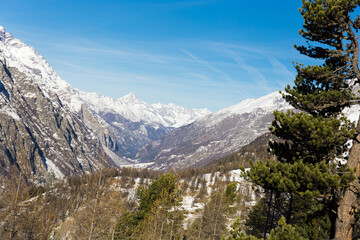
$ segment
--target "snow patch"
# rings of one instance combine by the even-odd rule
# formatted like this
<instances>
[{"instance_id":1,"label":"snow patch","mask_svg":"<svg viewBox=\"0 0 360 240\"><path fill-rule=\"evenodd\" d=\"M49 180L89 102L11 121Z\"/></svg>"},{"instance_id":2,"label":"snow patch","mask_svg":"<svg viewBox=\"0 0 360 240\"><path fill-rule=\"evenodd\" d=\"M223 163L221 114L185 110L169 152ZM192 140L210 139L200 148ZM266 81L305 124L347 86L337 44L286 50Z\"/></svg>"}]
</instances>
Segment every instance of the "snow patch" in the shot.
<instances>
[{"instance_id":1,"label":"snow patch","mask_svg":"<svg viewBox=\"0 0 360 240\"><path fill-rule=\"evenodd\" d=\"M14 110L7 106L6 106L0 110L2 112L12 117L14 120L21 121L21 120L20 116L16 113L15 112Z\"/></svg>"},{"instance_id":2,"label":"snow patch","mask_svg":"<svg viewBox=\"0 0 360 240\"><path fill-rule=\"evenodd\" d=\"M58 179L64 179L64 176L54 163L51 160L47 159L46 160L46 164L48 168L48 172L54 174L55 178Z\"/></svg>"}]
</instances>

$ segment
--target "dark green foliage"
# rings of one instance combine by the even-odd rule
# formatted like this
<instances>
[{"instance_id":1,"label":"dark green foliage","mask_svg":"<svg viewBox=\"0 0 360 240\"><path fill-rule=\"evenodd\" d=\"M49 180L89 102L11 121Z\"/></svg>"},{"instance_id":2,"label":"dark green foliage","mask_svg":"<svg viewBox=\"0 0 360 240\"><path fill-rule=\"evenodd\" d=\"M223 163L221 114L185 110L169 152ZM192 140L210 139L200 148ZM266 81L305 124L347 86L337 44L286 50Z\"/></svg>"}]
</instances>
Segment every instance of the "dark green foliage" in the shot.
<instances>
[{"instance_id":1,"label":"dark green foliage","mask_svg":"<svg viewBox=\"0 0 360 240\"><path fill-rule=\"evenodd\" d=\"M235 182L228 184L225 190L225 197L227 200L227 201L231 202L231 203L235 201L237 194L237 183Z\"/></svg>"},{"instance_id":2,"label":"dark green foliage","mask_svg":"<svg viewBox=\"0 0 360 240\"><path fill-rule=\"evenodd\" d=\"M295 85L292 89L289 85L284 90L289 94L283 97L292 105L296 108L316 116L328 117L335 116L344 108L350 105L350 101L354 99L354 95L349 87L349 83L344 81L340 76L333 79L336 82L332 82L329 78L336 70L331 66L311 66L303 67L303 65L295 65L298 75L295 80Z\"/></svg>"},{"instance_id":3,"label":"dark green foliage","mask_svg":"<svg viewBox=\"0 0 360 240\"><path fill-rule=\"evenodd\" d=\"M247 217L245 224L245 230L248 235L252 235L257 237L260 238L264 235L267 218L266 214L267 212L267 204L265 203L266 199L267 198L262 198L251 210L248 216Z\"/></svg>"},{"instance_id":4,"label":"dark green foliage","mask_svg":"<svg viewBox=\"0 0 360 240\"><path fill-rule=\"evenodd\" d=\"M170 206L175 204L175 201L179 201L176 197L178 194L176 187L177 187L177 181L176 177L172 174L163 174L158 180L154 180L147 188L143 187L139 187L137 195L139 200L139 205L137 209L136 218L142 219L145 215L145 214L149 212L151 208L154 204L154 202L160 198L165 197L166 199L166 204Z\"/></svg>"},{"instance_id":5,"label":"dark green foliage","mask_svg":"<svg viewBox=\"0 0 360 240\"><path fill-rule=\"evenodd\" d=\"M136 233L136 227L138 226L139 222L139 221L135 216L135 215L128 211L126 213L121 216L116 225L114 233L114 239L134 239L132 238Z\"/></svg>"},{"instance_id":6,"label":"dark green foliage","mask_svg":"<svg viewBox=\"0 0 360 240\"><path fill-rule=\"evenodd\" d=\"M290 94L285 97L294 107L314 115L329 116L337 116L342 109L347 106L354 97L348 84L348 80L359 78L358 59L358 42L353 30L359 29L359 18L351 19L351 15L359 4L359 0L304 0L303 5L300 11L304 19L304 23L303 28L299 32L301 36L310 41L320 43L319 45L296 46L300 53L310 57L323 60L324 64L320 66L308 66L296 65L296 69L298 73L295 81L295 85L292 89L288 86L285 90Z\"/></svg>"},{"instance_id":7,"label":"dark green foliage","mask_svg":"<svg viewBox=\"0 0 360 240\"><path fill-rule=\"evenodd\" d=\"M271 152L278 158L274 161L251 163L251 169L243 174L246 178L269 192L271 197L265 196L267 202L265 211L265 204L254 209L262 212L261 216L266 218L264 236L270 227L275 214L282 214L293 227L288 228L282 222L275 232L282 229L283 233L279 235L270 234L269 239L287 239L285 231L293 231L294 226L303 237L311 239L328 239L332 236L335 222L338 197L343 190L347 188L354 179L353 171L336 159L342 159L348 148L347 142L356 136L355 126L341 114L342 110L350 105L356 99L352 91L353 82L350 81L355 78L359 79L360 73L358 67L358 43L352 29L358 29L360 25L360 19L350 20L350 15L360 3L360 1L340 0L303 0L303 5L300 11L304 19L303 29L299 32L304 38L317 44L307 44L307 46L295 46L300 53L323 61L323 65L306 66L299 64L295 65L297 75L293 87L287 86L282 96L298 111L283 113L278 111L274 112L275 119L270 130L278 139L269 143ZM285 213L273 207L278 197L288 196L281 199L286 209Z\"/></svg>"},{"instance_id":8,"label":"dark green foliage","mask_svg":"<svg viewBox=\"0 0 360 240\"><path fill-rule=\"evenodd\" d=\"M115 233L115 239L135 239L144 238L143 234L147 234L149 239L154 239L158 236L169 235L175 236L175 233L180 229L178 224L182 219L182 214L180 211L174 210L180 203L180 192L177 187L178 182L174 174L163 174L161 177L154 181L147 187L139 187L137 194L139 203L135 213L128 212L120 218L116 226ZM161 227L158 228L159 224Z\"/></svg>"},{"instance_id":9,"label":"dark green foliage","mask_svg":"<svg viewBox=\"0 0 360 240\"><path fill-rule=\"evenodd\" d=\"M279 221L279 225L275 229L271 230L269 237L266 239L271 240L290 240L288 239L295 240L307 240L306 238L302 237L296 229L296 228L288 224L286 224L285 218L281 218Z\"/></svg>"},{"instance_id":10,"label":"dark green foliage","mask_svg":"<svg viewBox=\"0 0 360 240\"><path fill-rule=\"evenodd\" d=\"M324 162L320 162L315 164L305 163L301 160L299 160L294 163L283 163L272 161L267 161L266 163L260 162L253 164L250 171L246 172L245 176L254 183L266 189L272 189L281 192L308 194L312 194L314 197L320 194L329 194L332 189L336 189L340 187L346 187L353 178L352 174L347 174L346 169L344 169L345 174L342 174L341 169L338 169L337 165L333 164L327 164Z\"/></svg>"},{"instance_id":11,"label":"dark green foliage","mask_svg":"<svg viewBox=\"0 0 360 240\"><path fill-rule=\"evenodd\" d=\"M289 214L288 210L290 198L292 198L292 206L291 221L289 221L303 237L310 239L328 239L331 231L331 222L329 214L329 209L326 208L327 204L320 203L313 198L311 194L295 195L290 196L290 195L278 192L274 194L271 204L270 204L270 192L267 192L263 198L253 207L246 220L245 225L245 232L249 235L259 238L263 238L266 225L268 225L267 233L269 234L271 229L275 227L282 216L288 216ZM270 214L268 222L267 221L268 212L270 207Z\"/></svg>"},{"instance_id":12,"label":"dark green foliage","mask_svg":"<svg viewBox=\"0 0 360 240\"><path fill-rule=\"evenodd\" d=\"M267 239L270 240L308 240L308 238L303 237L294 226L287 224L285 218L282 217L278 222L278 226L274 229L272 229ZM247 236L241 231L241 227L240 220L236 219L231 227L230 234L230 235L226 237L222 237L222 240L258 240L262 239L251 235Z\"/></svg>"},{"instance_id":13,"label":"dark green foliage","mask_svg":"<svg viewBox=\"0 0 360 240\"><path fill-rule=\"evenodd\" d=\"M346 141L354 137L355 132L354 125L349 122L346 118L326 118L319 116L310 115L303 112L297 113L289 111L285 113L274 111L275 119L270 129L274 135L283 140L278 142L270 142L270 147L272 151L278 158L281 162L294 163L300 159L306 163L315 163L321 161L326 161L327 163L342 155L347 149Z\"/></svg>"},{"instance_id":14,"label":"dark green foliage","mask_svg":"<svg viewBox=\"0 0 360 240\"><path fill-rule=\"evenodd\" d=\"M258 201L256 205L250 211L245 222L245 232L250 235L260 238L262 238L267 226L268 226L267 232L271 232L270 231L274 225L275 227L281 216L286 215L286 211L287 207L286 204L287 196L277 193L275 194L270 191L267 191L264 197ZM270 212L270 216L268 218L267 216ZM270 196L273 194L273 197Z\"/></svg>"}]
</instances>

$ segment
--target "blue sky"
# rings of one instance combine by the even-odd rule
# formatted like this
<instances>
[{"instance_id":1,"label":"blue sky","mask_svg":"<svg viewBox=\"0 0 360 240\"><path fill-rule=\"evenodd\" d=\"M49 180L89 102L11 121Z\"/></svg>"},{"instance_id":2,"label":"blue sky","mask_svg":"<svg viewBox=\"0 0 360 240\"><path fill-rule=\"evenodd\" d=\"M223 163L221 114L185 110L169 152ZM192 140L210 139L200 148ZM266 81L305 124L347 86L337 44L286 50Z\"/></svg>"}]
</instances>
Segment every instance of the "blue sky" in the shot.
<instances>
[{"instance_id":1,"label":"blue sky","mask_svg":"<svg viewBox=\"0 0 360 240\"><path fill-rule=\"evenodd\" d=\"M298 9L301 5L301 1L267 0L250 1L240 0L202 0L186 1L122 0L115 1L67 0L12 0L2 2L0 23L6 30L35 48L40 54L44 56L62 78L78 89L90 92L98 92L117 99L133 91L141 99L149 103L172 103L193 108L207 108L213 111L235 104L244 99L259 97L273 91L282 90L284 86L293 82L295 75L292 60L307 63L308 59L299 55L292 45L304 42L298 34L303 22Z\"/></svg>"}]
</instances>

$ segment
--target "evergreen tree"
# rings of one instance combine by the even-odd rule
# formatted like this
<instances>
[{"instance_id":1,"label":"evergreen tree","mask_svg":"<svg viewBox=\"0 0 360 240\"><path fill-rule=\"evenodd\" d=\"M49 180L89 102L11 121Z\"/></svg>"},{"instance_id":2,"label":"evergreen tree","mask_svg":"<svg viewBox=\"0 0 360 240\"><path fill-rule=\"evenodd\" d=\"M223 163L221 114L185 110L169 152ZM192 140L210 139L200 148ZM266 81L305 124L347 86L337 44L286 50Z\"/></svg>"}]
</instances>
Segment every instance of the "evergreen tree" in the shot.
<instances>
[{"instance_id":1,"label":"evergreen tree","mask_svg":"<svg viewBox=\"0 0 360 240\"><path fill-rule=\"evenodd\" d=\"M309 240L306 238L302 237L295 227L290 225L286 223L285 218L281 218L278 223L278 227L276 227L276 229L271 230L271 231L267 239L270 240ZM230 235L226 237L222 236L222 240L258 240L260 239L251 235L247 236L242 232L241 227L240 219L236 219L232 225L230 231Z\"/></svg>"},{"instance_id":2,"label":"evergreen tree","mask_svg":"<svg viewBox=\"0 0 360 240\"><path fill-rule=\"evenodd\" d=\"M128 212L120 218L117 224L114 235L114 239L162 239L163 237L175 239L177 233L181 228L180 224L183 217L182 212L177 208L180 204L180 192L177 187L178 182L174 174L163 174L159 179L155 180L147 187L139 187L137 194L139 203L135 213Z\"/></svg>"},{"instance_id":3,"label":"evergreen tree","mask_svg":"<svg viewBox=\"0 0 360 240\"><path fill-rule=\"evenodd\" d=\"M241 219L239 218L237 218L233 223L231 226L230 233L230 235L226 236L222 236L221 240L257 240L259 239L251 235L250 236L246 236L242 231L241 226Z\"/></svg>"},{"instance_id":4,"label":"evergreen tree","mask_svg":"<svg viewBox=\"0 0 360 240\"><path fill-rule=\"evenodd\" d=\"M252 235L259 238L263 237L264 232L270 232L267 230L265 231L266 223L268 223L268 229L271 229L278 224L277 223L284 214L285 216L286 202L286 196L283 196L278 193L272 197L275 199L270 203L271 196L270 198L270 191L266 191L264 195L251 210L248 215L245 222L245 231L248 235ZM268 221L267 216L270 209L271 217Z\"/></svg>"},{"instance_id":5,"label":"evergreen tree","mask_svg":"<svg viewBox=\"0 0 360 240\"><path fill-rule=\"evenodd\" d=\"M303 237L297 232L296 228L288 224L286 224L285 218L281 218L279 221L279 224L277 228L272 230L268 238L268 240L290 240L288 239L295 240L307 240L307 239Z\"/></svg>"},{"instance_id":6,"label":"evergreen tree","mask_svg":"<svg viewBox=\"0 0 360 240\"><path fill-rule=\"evenodd\" d=\"M307 66L296 64L297 75L293 87L287 86L282 96L298 111L294 112L290 111L283 113L278 111L274 112L275 118L270 129L273 134L278 137L281 141L270 142L270 151L277 156L277 161L258 162L251 165L251 170L243 174L246 178L270 192L270 197L267 214L267 223L265 228L264 239L267 234L271 211L270 207L277 193L283 193L287 195L287 210L285 214L288 223L293 223L303 235L313 239L320 238L314 228L328 226L322 237L329 238L334 236L337 207L342 205L339 195L349 187L354 178L353 172L347 165L335 159L342 159L348 149L347 140L354 139L358 132L353 124L341 114L342 110L352 104L356 99L352 92L353 78L357 82L360 77L360 73L358 65L359 49L356 35L354 31L360 28L360 18L351 19L351 15L360 4L360 0L304 0L300 11L304 19L303 29L299 33L307 40L308 46L294 46L302 54L323 61L322 65ZM349 164L353 161L359 161L350 155ZM345 239L343 235L338 239ZM303 211L295 211L296 208Z\"/></svg>"}]
</instances>

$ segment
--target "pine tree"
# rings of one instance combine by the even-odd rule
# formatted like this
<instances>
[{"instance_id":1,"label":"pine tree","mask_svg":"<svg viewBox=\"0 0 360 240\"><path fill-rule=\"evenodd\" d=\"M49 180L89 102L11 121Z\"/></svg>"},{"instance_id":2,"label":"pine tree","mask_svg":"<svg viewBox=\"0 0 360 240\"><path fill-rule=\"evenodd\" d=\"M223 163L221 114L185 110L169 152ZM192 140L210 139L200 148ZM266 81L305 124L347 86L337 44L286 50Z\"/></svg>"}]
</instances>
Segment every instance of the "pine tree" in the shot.
<instances>
[{"instance_id":1,"label":"pine tree","mask_svg":"<svg viewBox=\"0 0 360 240\"><path fill-rule=\"evenodd\" d=\"M285 218L281 218L278 223L278 227L276 227L276 229L271 230L271 231L267 239L270 240L309 240L306 238L302 237L295 227L286 223ZM247 236L242 232L241 227L240 219L236 219L232 225L230 231L230 235L226 237L222 236L222 240L259 240L259 238L257 238L251 235Z\"/></svg>"},{"instance_id":2,"label":"pine tree","mask_svg":"<svg viewBox=\"0 0 360 240\"><path fill-rule=\"evenodd\" d=\"M239 218L237 218L233 223L231 226L230 233L230 235L226 236L222 236L221 240L257 240L259 239L251 235L250 236L246 236L242 231L241 226L241 219Z\"/></svg>"},{"instance_id":3,"label":"pine tree","mask_svg":"<svg viewBox=\"0 0 360 240\"><path fill-rule=\"evenodd\" d=\"M147 187L140 187L137 192L139 204L134 213L128 212L120 217L115 230L114 239L163 239L164 237L168 239L175 239L177 234L181 229L180 223L181 223L183 216L182 211L178 208L181 203L180 192L178 189L178 182L176 176L170 173L168 174L163 174L159 179L155 180Z\"/></svg>"},{"instance_id":4,"label":"pine tree","mask_svg":"<svg viewBox=\"0 0 360 240\"><path fill-rule=\"evenodd\" d=\"M251 210L247 216L245 223L245 231L248 235L252 235L259 238L263 237L264 232L269 232L269 229L272 229L286 212L284 211L286 208L285 200L283 199L287 196L282 196L278 193L272 197L275 199L271 201L271 205L270 202L271 197L270 195L270 191L266 191L264 195ZM267 219L267 216L270 209L271 216L270 219ZM266 225L268 225L268 230L265 230Z\"/></svg>"},{"instance_id":5,"label":"pine tree","mask_svg":"<svg viewBox=\"0 0 360 240\"><path fill-rule=\"evenodd\" d=\"M357 100L352 92L353 80L357 83L360 78L360 73L358 65L359 47L355 33L360 27L360 18L351 19L351 15L360 4L360 0L304 0L300 11L304 19L303 29L298 33L307 40L307 46L294 46L300 53L315 59L324 61L322 65L307 66L296 64L297 75L293 87L287 86L282 96L298 111L294 112L290 111L283 113L278 111L274 112L275 118L270 129L273 134L281 140L269 143L271 152L277 156L277 161L258 162L252 165L251 170L244 174L246 178L270 192L270 197L267 218L271 218L270 206L276 193L284 193L288 195L286 217L287 221L301 227L304 236L308 236L312 239L316 239L314 228L325 224L329 219L331 223L327 234L329 238L334 236L335 222L337 218L336 233L338 239L347 239L338 232L346 217L334 214L340 204L339 214L344 203L339 197L343 191L349 188L351 182L355 179L352 171L347 165L335 159L341 159L348 150L347 142L358 135L354 125L341 114L342 110L352 104ZM359 155L350 154L349 166L354 168L359 162ZM303 210L302 215L295 211L295 207ZM264 238L267 236L268 224L266 224ZM353 147L359 146L356 141ZM356 198L349 202L355 202Z\"/></svg>"}]
</instances>

